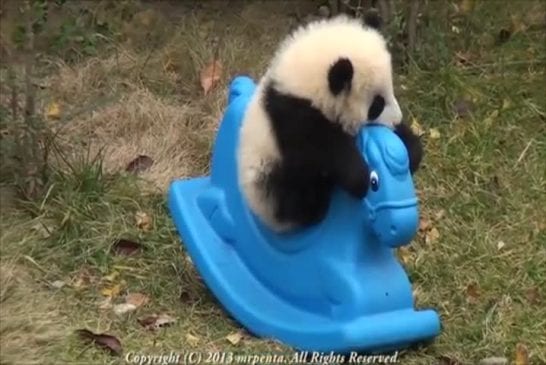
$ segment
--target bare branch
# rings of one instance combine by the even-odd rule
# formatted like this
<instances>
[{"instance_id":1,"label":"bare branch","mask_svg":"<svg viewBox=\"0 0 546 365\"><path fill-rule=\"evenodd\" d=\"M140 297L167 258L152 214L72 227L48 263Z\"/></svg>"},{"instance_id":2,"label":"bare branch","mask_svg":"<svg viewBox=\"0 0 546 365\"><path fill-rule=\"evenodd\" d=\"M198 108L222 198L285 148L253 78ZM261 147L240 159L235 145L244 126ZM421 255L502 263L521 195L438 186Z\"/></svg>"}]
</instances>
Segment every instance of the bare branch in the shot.
<instances>
[{"instance_id":1,"label":"bare branch","mask_svg":"<svg viewBox=\"0 0 546 365\"><path fill-rule=\"evenodd\" d=\"M410 7L408 18L408 54L411 55L415 49L417 33L417 20L419 12L420 0L412 0Z\"/></svg>"},{"instance_id":2,"label":"bare branch","mask_svg":"<svg viewBox=\"0 0 546 365\"><path fill-rule=\"evenodd\" d=\"M389 4L387 0L378 0L377 4L378 6L381 17L383 20L384 24L388 24L390 21L390 13Z\"/></svg>"}]
</instances>

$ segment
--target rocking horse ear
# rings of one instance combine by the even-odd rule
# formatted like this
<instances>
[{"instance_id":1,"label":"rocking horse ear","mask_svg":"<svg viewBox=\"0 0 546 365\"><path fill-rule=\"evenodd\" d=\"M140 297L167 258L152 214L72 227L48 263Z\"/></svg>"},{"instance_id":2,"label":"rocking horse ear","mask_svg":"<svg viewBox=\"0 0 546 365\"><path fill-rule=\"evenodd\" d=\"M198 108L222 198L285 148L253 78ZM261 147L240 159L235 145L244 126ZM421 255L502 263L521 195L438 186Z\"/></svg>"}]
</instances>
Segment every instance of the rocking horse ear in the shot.
<instances>
[{"instance_id":1,"label":"rocking horse ear","mask_svg":"<svg viewBox=\"0 0 546 365\"><path fill-rule=\"evenodd\" d=\"M418 169L420 165L421 161L423 157L423 149L420 137L414 133L408 125L403 123L398 123L395 127L394 131L403 142L408 152L410 169L410 173L413 175Z\"/></svg>"}]
</instances>

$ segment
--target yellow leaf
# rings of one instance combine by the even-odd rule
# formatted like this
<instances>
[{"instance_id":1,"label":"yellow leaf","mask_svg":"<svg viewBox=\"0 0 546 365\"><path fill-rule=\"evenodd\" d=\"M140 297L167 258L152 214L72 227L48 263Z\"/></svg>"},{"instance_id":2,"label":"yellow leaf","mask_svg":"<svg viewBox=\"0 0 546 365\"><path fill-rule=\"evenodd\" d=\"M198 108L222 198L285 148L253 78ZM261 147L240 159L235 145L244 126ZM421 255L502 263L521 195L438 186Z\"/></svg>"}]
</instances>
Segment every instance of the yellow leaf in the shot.
<instances>
[{"instance_id":1,"label":"yellow leaf","mask_svg":"<svg viewBox=\"0 0 546 365\"><path fill-rule=\"evenodd\" d=\"M509 108L512 104L510 100L508 99L504 99L503 102L502 109L506 109Z\"/></svg>"},{"instance_id":2,"label":"yellow leaf","mask_svg":"<svg viewBox=\"0 0 546 365\"><path fill-rule=\"evenodd\" d=\"M436 228L431 228L427 233L425 237L425 242L428 244L435 241L440 237L440 233L439 232Z\"/></svg>"},{"instance_id":3,"label":"yellow leaf","mask_svg":"<svg viewBox=\"0 0 546 365\"><path fill-rule=\"evenodd\" d=\"M432 128L429 130L430 138L433 139L439 139L441 135L437 128Z\"/></svg>"},{"instance_id":4,"label":"yellow leaf","mask_svg":"<svg viewBox=\"0 0 546 365\"><path fill-rule=\"evenodd\" d=\"M424 130L416 118L412 118L412 121L410 127L413 131L413 132L419 136L421 136L425 133Z\"/></svg>"},{"instance_id":5,"label":"yellow leaf","mask_svg":"<svg viewBox=\"0 0 546 365\"><path fill-rule=\"evenodd\" d=\"M243 337L243 334L239 331L230 334L226 336L226 338L231 344L236 345L240 342Z\"/></svg>"},{"instance_id":6,"label":"yellow leaf","mask_svg":"<svg viewBox=\"0 0 546 365\"><path fill-rule=\"evenodd\" d=\"M223 68L221 64L218 60L215 60L204 68L202 70L200 74L200 81L205 95L207 95L209 92L221 78Z\"/></svg>"},{"instance_id":7,"label":"yellow leaf","mask_svg":"<svg viewBox=\"0 0 546 365\"><path fill-rule=\"evenodd\" d=\"M113 307L114 312L118 315L120 315L124 314L128 312L134 311L137 307L135 305L128 303L120 303L122 304L118 304Z\"/></svg>"},{"instance_id":8,"label":"yellow leaf","mask_svg":"<svg viewBox=\"0 0 546 365\"><path fill-rule=\"evenodd\" d=\"M139 211L135 215L136 224L139 229L141 229L145 231L150 231L152 227L152 220L151 218L147 213Z\"/></svg>"},{"instance_id":9,"label":"yellow leaf","mask_svg":"<svg viewBox=\"0 0 546 365\"><path fill-rule=\"evenodd\" d=\"M115 271L112 272L112 273L104 277L103 276L103 280L110 282L112 282L119 276L119 272Z\"/></svg>"},{"instance_id":10,"label":"yellow leaf","mask_svg":"<svg viewBox=\"0 0 546 365\"><path fill-rule=\"evenodd\" d=\"M405 264L407 264L411 261L412 257L412 255L410 251L407 247L400 247L397 251L398 256L401 261Z\"/></svg>"},{"instance_id":11,"label":"yellow leaf","mask_svg":"<svg viewBox=\"0 0 546 365\"><path fill-rule=\"evenodd\" d=\"M46 117L50 119L59 119L60 117L60 113L61 113L59 104L56 102L51 102L48 106L46 110Z\"/></svg>"},{"instance_id":12,"label":"yellow leaf","mask_svg":"<svg viewBox=\"0 0 546 365\"><path fill-rule=\"evenodd\" d=\"M516 348L515 365L529 365L529 360L527 347L523 344L519 342L516 346Z\"/></svg>"},{"instance_id":13,"label":"yellow leaf","mask_svg":"<svg viewBox=\"0 0 546 365\"><path fill-rule=\"evenodd\" d=\"M110 287L107 287L101 290L101 294L106 297L108 297L110 298L118 296L121 291L121 286L120 284L116 284Z\"/></svg>"},{"instance_id":14,"label":"yellow leaf","mask_svg":"<svg viewBox=\"0 0 546 365\"><path fill-rule=\"evenodd\" d=\"M187 335L186 333L186 341L190 346L194 347L198 345L200 341L200 340L198 337L188 333Z\"/></svg>"},{"instance_id":15,"label":"yellow leaf","mask_svg":"<svg viewBox=\"0 0 546 365\"><path fill-rule=\"evenodd\" d=\"M473 10L474 6L475 5L474 0L462 0L461 4L460 5L460 12L463 14L467 14Z\"/></svg>"}]
</instances>

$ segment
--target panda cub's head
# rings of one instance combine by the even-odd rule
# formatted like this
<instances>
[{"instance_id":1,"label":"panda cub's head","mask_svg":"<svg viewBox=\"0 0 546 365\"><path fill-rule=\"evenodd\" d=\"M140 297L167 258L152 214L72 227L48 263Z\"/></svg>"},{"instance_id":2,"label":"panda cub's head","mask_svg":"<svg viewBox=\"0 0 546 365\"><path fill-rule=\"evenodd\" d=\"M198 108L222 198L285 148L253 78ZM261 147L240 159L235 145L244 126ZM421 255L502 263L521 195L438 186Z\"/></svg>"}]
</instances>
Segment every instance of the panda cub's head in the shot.
<instances>
[{"instance_id":1,"label":"panda cub's head","mask_svg":"<svg viewBox=\"0 0 546 365\"><path fill-rule=\"evenodd\" d=\"M343 15L313 22L296 29L281 45L275 55L264 78L274 83L277 90L285 94L309 100L313 106L322 112L327 119L338 122L346 132L353 134L367 121L395 125L401 122L402 114L393 90L391 55L387 48L385 39L375 27L376 23L365 22Z\"/></svg>"}]
</instances>

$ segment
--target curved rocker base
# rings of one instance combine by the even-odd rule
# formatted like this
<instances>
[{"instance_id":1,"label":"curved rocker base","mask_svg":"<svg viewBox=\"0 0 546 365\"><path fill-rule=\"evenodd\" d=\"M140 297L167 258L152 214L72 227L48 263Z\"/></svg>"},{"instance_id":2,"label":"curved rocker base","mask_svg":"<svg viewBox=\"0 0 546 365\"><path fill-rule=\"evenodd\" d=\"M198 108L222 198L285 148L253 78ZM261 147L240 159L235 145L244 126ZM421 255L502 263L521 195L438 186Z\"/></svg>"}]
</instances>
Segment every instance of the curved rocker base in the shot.
<instances>
[{"instance_id":1,"label":"curved rocker base","mask_svg":"<svg viewBox=\"0 0 546 365\"><path fill-rule=\"evenodd\" d=\"M204 177L185 180L177 180L171 185L169 193L169 206L172 217L190 256L207 285L229 313L251 332L259 337L274 338L303 351L332 351L338 353L348 353L352 351L376 353L404 348L414 343L433 339L440 332L440 321L437 313L432 310L416 311L412 308L377 313L354 318L340 319L326 313L322 314L303 310L264 285L245 264L231 244L217 234L224 223L216 216L222 205L223 195L222 191L212 185L210 177ZM391 276L390 272L384 272L385 277ZM392 277L396 277L399 272L393 272ZM386 265L385 270L393 267Z\"/></svg>"}]
</instances>

